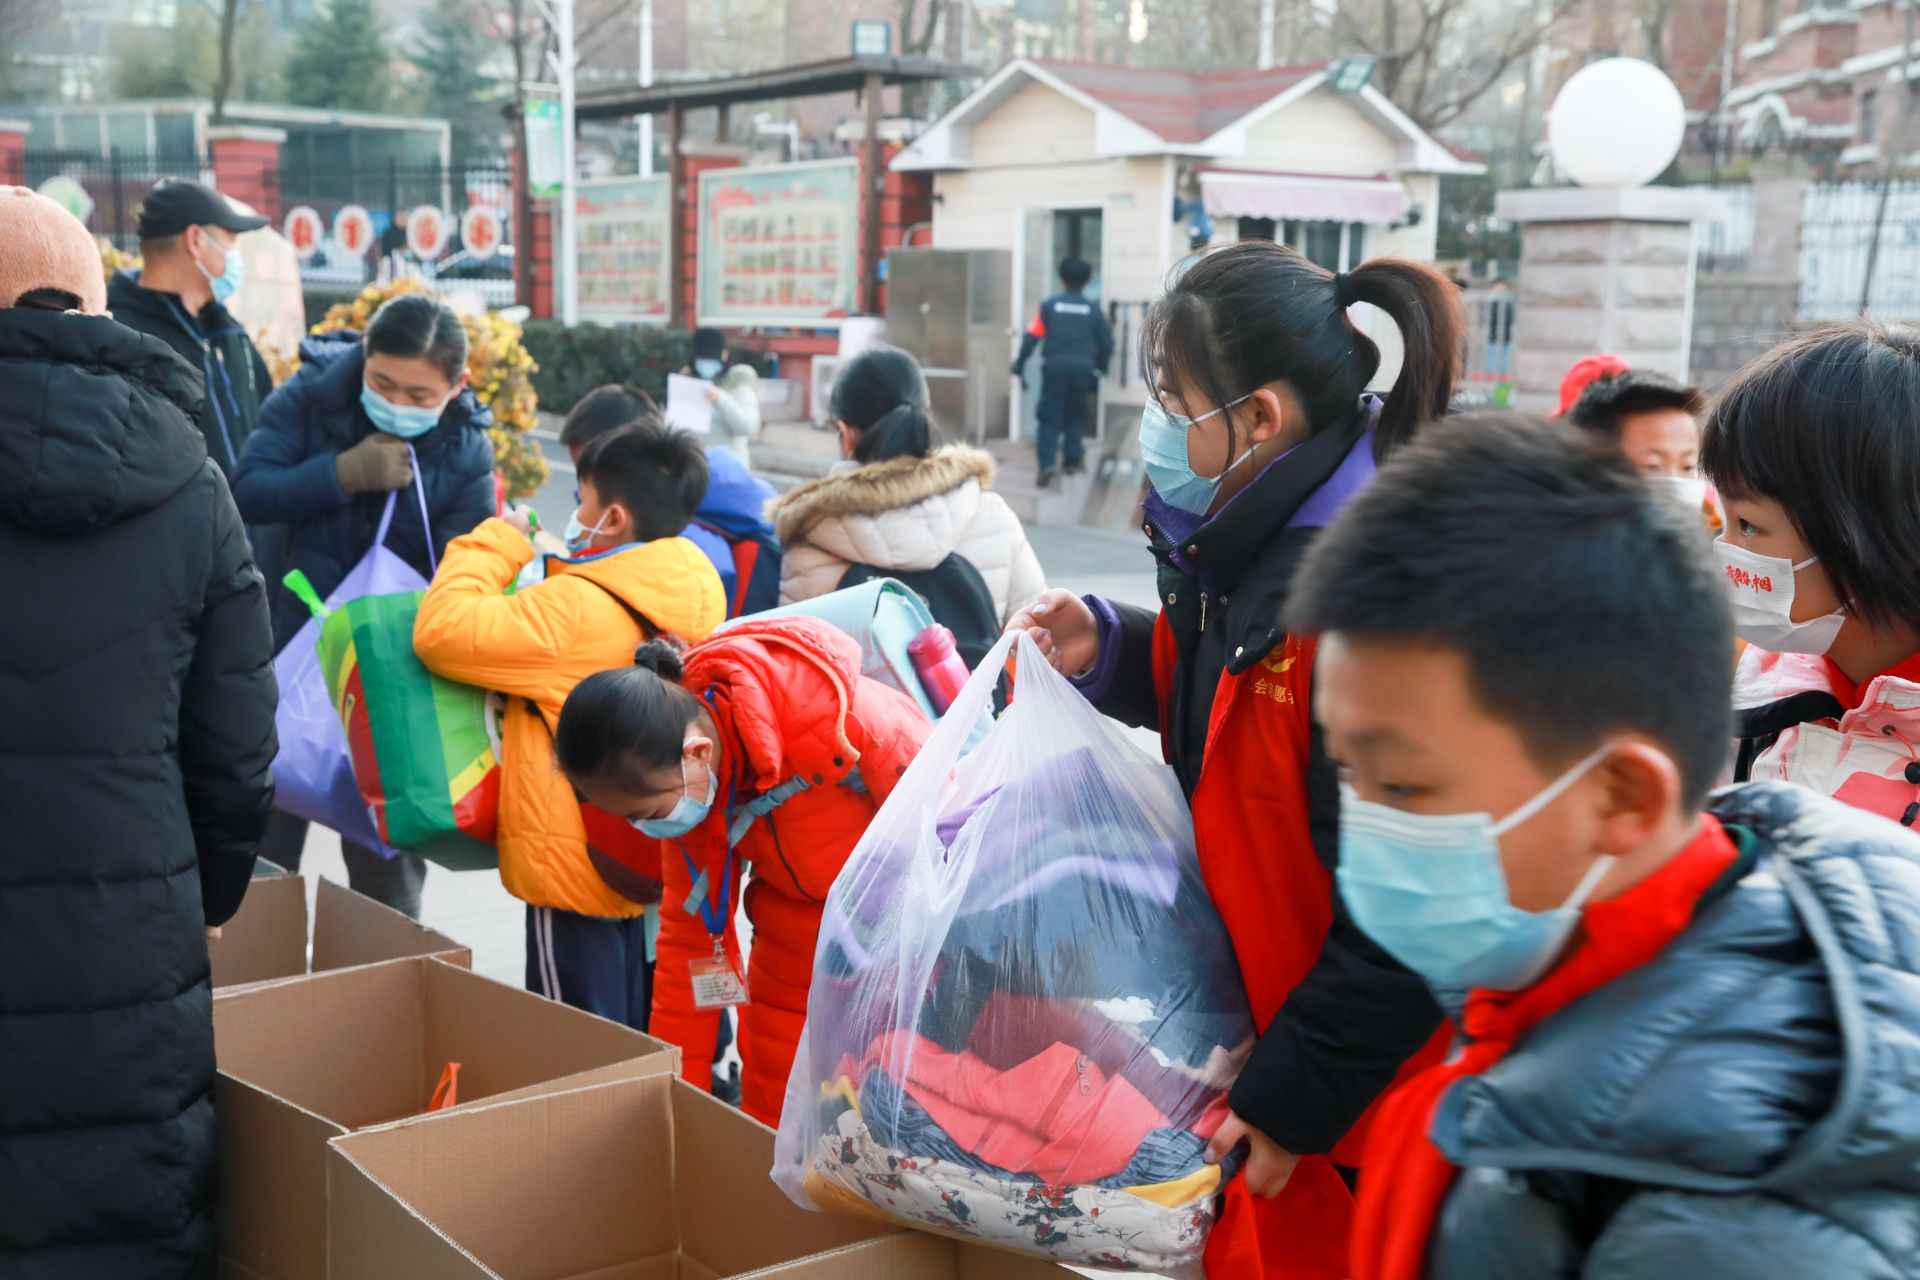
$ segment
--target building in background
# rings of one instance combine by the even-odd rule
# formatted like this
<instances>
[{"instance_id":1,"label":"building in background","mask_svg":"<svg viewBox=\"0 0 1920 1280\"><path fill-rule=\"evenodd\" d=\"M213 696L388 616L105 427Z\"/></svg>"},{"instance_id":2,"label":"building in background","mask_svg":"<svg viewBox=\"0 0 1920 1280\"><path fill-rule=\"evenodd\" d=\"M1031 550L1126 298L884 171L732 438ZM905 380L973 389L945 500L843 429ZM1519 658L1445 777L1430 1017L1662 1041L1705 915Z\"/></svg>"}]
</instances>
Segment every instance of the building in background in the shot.
<instances>
[{"instance_id":1,"label":"building in background","mask_svg":"<svg viewBox=\"0 0 1920 1280\"><path fill-rule=\"evenodd\" d=\"M1123 428L1145 402L1133 345L1146 309L1202 236L1214 243L1261 237L1293 244L1321 265L1340 271L1381 253L1433 260L1440 176L1479 174L1484 167L1462 159L1367 86L1343 93L1325 64L1201 74L1019 58L1008 64L901 152L893 168L933 173L933 247L1011 252L1011 332L1022 329L1043 297L1056 290L1056 263L1067 255L1086 259L1096 271L1088 292L1107 308L1120 344L1113 373L1102 388L1104 429ZM1364 307L1355 313L1383 346L1385 381L1398 368L1398 337L1391 324Z\"/></svg>"}]
</instances>

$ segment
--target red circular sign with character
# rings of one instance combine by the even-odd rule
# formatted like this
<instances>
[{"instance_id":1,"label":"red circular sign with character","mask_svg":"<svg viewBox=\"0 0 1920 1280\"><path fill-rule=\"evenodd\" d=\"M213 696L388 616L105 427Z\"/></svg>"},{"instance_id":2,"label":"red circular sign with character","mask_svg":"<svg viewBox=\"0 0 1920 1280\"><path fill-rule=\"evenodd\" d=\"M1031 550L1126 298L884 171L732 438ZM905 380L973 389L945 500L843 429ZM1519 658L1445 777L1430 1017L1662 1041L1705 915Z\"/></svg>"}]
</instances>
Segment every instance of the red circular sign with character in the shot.
<instances>
[{"instance_id":1,"label":"red circular sign with character","mask_svg":"<svg viewBox=\"0 0 1920 1280\"><path fill-rule=\"evenodd\" d=\"M497 252L504 238L504 227L501 214L497 209L486 206L473 206L466 211L461 219L460 234L465 249L476 257L489 258Z\"/></svg>"},{"instance_id":2,"label":"red circular sign with character","mask_svg":"<svg viewBox=\"0 0 1920 1280\"><path fill-rule=\"evenodd\" d=\"M334 238L343 250L353 255L363 255L372 247L374 240L374 230L371 217L363 207L356 205L346 205L335 214L333 225Z\"/></svg>"},{"instance_id":3,"label":"red circular sign with character","mask_svg":"<svg viewBox=\"0 0 1920 1280\"><path fill-rule=\"evenodd\" d=\"M413 207L408 214L406 226L408 248L418 258L429 261L437 258L444 252L447 238L447 216L436 206L422 205Z\"/></svg>"},{"instance_id":4,"label":"red circular sign with character","mask_svg":"<svg viewBox=\"0 0 1920 1280\"><path fill-rule=\"evenodd\" d=\"M283 223L283 233L301 259L310 259L317 252L324 234L324 225L318 212L310 206L299 206L289 211Z\"/></svg>"}]
</instances>

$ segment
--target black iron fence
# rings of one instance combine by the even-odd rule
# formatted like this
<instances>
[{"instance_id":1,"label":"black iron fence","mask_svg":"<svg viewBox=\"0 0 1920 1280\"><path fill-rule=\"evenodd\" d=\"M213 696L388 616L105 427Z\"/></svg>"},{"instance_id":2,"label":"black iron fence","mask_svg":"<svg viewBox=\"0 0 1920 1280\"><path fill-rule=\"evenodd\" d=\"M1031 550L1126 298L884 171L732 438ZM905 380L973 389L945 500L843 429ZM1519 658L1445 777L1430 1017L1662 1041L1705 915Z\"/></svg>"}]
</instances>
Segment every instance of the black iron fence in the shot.
<instances>
[{"instance_id":1,"label":"black iron fence","mask_svg":"<svg viewBox=\"0 0 1920 1280\"><path fill-rule=\"evenodd\" d=\"M124 251L138 251L138 211L149 189L166 177L187 178L214 183L281 227L288 210L309 206L319 215L324 235L301 266L309 294L349 296L371 281L409 274L431 279L444 290L464 289L478 294L491 306L504 306L514 301L510 160L491 156L448 164L400 161L331 165L291 155L254 161L226 155L217 171L210 157L201 154L95 151L28 150L16 181L38 189L59 178L52 190L65 204L84 212L87 228ZM462 214L478 204L499 211L504 239L497 252L483 256L468 252L458 233ZM446 239L441 251L427 260L413 254L406 243L405 222L412 209L430 204L446 216ZM374 244L358 255L344 250L330 234L335 214L350 204L366 209L374 231Z\"/></svg>"},{"instance_id":2,"label":"black iron fence","mask_svg":"<svg viewBox=\"0 0 1920 1280\"><path fill-rule=\"evenodd\" d=\"M117 247L130 250L137 246L136 224L139 206L148 191L162 178L177 177L204 180L212 175L203 158L191 152L154 154L113 150L104 155L96 151L26 151L24 158L23 184L38 189L56 179L65 179L85 194L75 211L88 214L84 220L91 231L112 241ZM76 202L63 193L60 198L72 208Z\"/></svg>"}]
</instances>

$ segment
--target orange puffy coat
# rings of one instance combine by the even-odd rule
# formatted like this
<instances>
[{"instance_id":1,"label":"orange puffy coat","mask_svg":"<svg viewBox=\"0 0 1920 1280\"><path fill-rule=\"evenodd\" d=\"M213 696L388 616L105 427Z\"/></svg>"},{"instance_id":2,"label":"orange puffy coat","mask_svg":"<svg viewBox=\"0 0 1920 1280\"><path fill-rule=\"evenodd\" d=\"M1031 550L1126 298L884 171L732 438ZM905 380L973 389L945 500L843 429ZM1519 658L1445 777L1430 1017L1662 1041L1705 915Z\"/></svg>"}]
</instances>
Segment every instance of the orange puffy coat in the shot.
<instances>
[{"instance_id":1,"label":"orange puffy coat","mask_svg":"<svg viewBox=\"0 0 1920 1280\"><path fill-rule=\"evenodd\" d=\"M696 870L705 873L709 903L724 911L726 952L739 965L735 909L742 869L752 870L744 905L753 930L747 980L749 1000L740 1013L743 1109L766 1124L777 1125L806 1010L822 906L831 883L932 728L913 700L860 674L861 650L852 638L816 618L794 617L742 622L687 652L683 685L707 704L718 727L718 798L705 822L681 841L662 841L663 894L651 1032L683 1050L683 1073L690 1082L709 1088L719 1011L695 1008L691 965L712 959L715 949L694 896ZM777 790L788 798L750 823L731 852L738 860L728 875L728 828L750 814L749 804Z\"/></svg>"},{"instance_id":2,"label":"orange puffy coat","mask_svg":"<svg viewBox=\"0 0 1920 1280\"><path fill-rule=\"evenodd\" d=\"M630 664L634 648L644 638L638 617L649 619L655 631L701 640L724 619L724 591L709 559L692 543L679 537L629 545L575 559L548 558L546 580L510 596L504 592L536 554L525 536L501 519L490 519L450 544L416 617L414 646L424 666L448 679L507 694L499 830L500 876L509 893L528 904L603 918L630 918L642 914L650 882L621 875L622 864L589 840L584 809L553 762L551 729L567 696L589 674ZM635 849L651 849L610 818L604 826Z\"/></svg>"}]
</instances>

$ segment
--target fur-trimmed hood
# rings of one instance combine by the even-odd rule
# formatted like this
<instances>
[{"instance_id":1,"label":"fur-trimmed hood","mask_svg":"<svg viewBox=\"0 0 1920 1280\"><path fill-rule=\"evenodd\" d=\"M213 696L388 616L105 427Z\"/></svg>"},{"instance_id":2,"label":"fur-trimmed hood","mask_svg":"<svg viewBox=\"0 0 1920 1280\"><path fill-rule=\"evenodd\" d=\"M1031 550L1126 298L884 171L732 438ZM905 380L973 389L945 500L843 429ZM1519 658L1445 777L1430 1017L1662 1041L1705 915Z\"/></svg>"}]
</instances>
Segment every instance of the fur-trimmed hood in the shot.
<instances>
[{"instance_id":1,"label":"fur-trimmed hood","mask_svg":"<svg viewBox=\"0 0 1920 1280\"><path fill-rule=\"evenodd\" d=\"M859 467L811 481L776 499L770 508L779 538L784 544L806 539L811 530L823 520L851 516L872 516L915 505L927 499L948 494L972 480L983 490L991 488L996 464L988 452L967 446L949 445L926 457L903 457Z\"/></svg>"},{"instance_id":2,"label":"fur-trimmed hood","mask_svg":"<svg viewBox=\"0 0 1920 1280\"><path fill-rule=\"evenodd\" d=\"M959 554L976 568L986 582L1002 621L1044 590L1044 576L1018 517L990 487L996 470L991 454L966 446L947 446L924 458L902 458L844 470L799 487L774 502L770 511L785 551L781 589L782 603L805 600L834 591L851 565L868 566L889 572L919 572L935 569L950 555Z\"/></svg>"}]
</instances>

